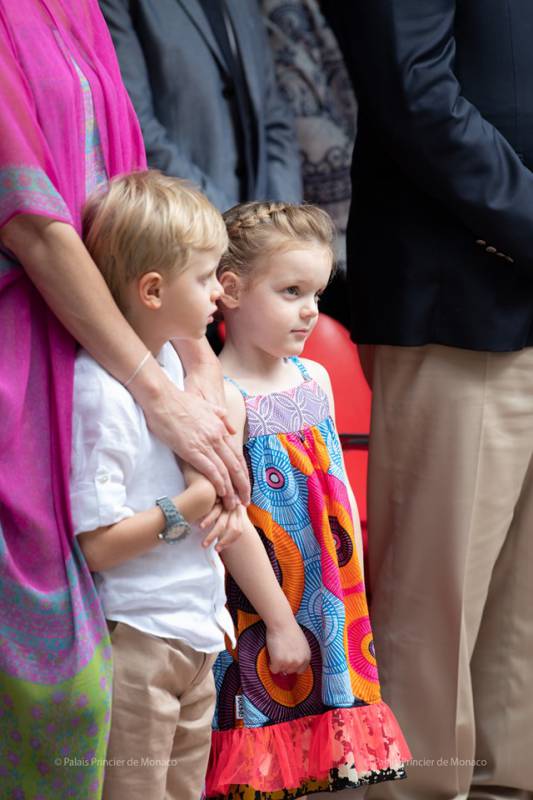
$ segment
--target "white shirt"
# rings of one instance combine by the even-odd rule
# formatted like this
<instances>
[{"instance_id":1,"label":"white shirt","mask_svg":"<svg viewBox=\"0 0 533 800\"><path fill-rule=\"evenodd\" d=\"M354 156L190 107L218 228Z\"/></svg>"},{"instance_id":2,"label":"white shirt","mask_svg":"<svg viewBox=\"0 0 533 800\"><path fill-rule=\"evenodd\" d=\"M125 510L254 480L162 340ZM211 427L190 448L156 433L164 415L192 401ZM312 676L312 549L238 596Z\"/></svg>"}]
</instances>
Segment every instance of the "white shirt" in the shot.
<instances>
[{"instance_id":1,"label":"white shirt","mask_svg":"<svg viewBox=\"0 0 533 800\"><path fill-rule=\"evenodd\" d=\"M166 495L172 497L185 490L184 479L174 454L148 430L143 412L126 388L101 367L86 351L79 350L75 365L73 408L73 444L70 491L75 534L113 524L154 506L156 498ZM116 567L96 574L95 579L106 618L125 623L150 634L183 640L196 651L214 653L224 649L224 632L233 640L233 624L225 605L224 568L213 546L206 550L200 545L206 533L194 528L183 541L172 544L161 542L151 550ZM179 358L171 344L166 342L157 359L178 388L183 388L183 369Z\"/></svg>"}]
</instances>

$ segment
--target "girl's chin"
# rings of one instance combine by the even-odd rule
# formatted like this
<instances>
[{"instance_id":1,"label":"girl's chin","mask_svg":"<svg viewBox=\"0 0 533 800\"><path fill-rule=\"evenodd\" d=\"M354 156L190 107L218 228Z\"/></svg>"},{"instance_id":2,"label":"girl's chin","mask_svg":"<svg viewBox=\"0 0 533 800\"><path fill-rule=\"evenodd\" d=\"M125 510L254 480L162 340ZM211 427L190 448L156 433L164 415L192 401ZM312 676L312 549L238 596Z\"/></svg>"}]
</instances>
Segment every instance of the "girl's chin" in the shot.
<instances>
[{"instance_id":1,"label":"girl's chin","mask_svg":"<svg viewBox=\"0 0 533 800\"><path fill-rule=\"evenodd\" d=\"M283 355L284 359L293 356L299 356L303 351L306 343L306 339L301 341L291 343L290 347L286 347L286 351Z\"/></svg>"}]
</instances>

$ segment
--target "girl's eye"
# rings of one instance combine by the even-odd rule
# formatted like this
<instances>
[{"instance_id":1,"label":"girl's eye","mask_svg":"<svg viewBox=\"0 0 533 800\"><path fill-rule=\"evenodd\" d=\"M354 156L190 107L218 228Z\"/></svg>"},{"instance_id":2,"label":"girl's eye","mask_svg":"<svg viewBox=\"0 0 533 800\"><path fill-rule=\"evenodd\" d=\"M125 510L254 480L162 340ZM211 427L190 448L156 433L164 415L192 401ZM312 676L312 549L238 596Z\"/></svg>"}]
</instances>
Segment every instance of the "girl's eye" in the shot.
<instances>
[{"instance_id":1,"label":"girl's eye","mask_svg":"<svg viewBox=\"0 0 533 800\"><path fill-rule=\"evenodd\" d=\"M291 295L296 296L298 295L299 291L298 287L296 286L290 286L285 289L285 293L286 292Z\"/></svg>"}]
</instances>

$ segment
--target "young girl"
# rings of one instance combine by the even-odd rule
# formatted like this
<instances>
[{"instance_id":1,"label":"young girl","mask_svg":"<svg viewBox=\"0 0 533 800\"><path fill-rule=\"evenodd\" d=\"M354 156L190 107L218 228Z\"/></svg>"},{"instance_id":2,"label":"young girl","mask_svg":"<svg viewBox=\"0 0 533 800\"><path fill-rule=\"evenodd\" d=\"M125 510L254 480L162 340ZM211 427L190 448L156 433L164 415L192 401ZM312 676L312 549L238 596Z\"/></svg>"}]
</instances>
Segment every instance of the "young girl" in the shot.
<instances>
[{"instance_id":1,"label":"young girl","mask_svg":"<svg viewBox=\"0 0 533 800\"><path fill-rule=\"evenodd\" d=\"M361 566L362 560L357 508L346 477L339 440L335 429L332 391L327 371L319 364L298 358L318 318L318 301L332 274L332 226L328 216L315 207L267 203L249 203L232 208L225 216L230 243L219 269L227 340L220 357L227 379L227 401L234 426L243 432L252 488L249 516L259 533L279 581L311 648L311 664L303 674L272 674L268 666L264 623L231 578L227 580L228 605L239 641L220 655L214 667L218 698L207 784L207 798L233 798L241 800L290 800L321 791L329 792L404 777L403 762L411 756L393 714L381 699Z\"/></svg>"}]
</instances>

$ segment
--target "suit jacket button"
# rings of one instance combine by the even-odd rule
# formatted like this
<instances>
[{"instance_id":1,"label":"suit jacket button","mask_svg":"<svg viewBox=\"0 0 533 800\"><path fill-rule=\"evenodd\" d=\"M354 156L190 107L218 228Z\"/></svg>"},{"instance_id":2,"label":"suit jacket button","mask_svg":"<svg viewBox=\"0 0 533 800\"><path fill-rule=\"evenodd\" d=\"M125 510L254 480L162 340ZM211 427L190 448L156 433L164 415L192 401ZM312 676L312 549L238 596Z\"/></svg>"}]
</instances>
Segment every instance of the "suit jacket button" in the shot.
<instances>
[{"instance_id":1,"label":"suit jacket button","mask_svg":"<svg viewBox=\"0 0 533 800\"><path fill-rule=\"evenodd\" d=\"M487 248L486 246L486 252L490 254L494 254L497 252L496 248L492 246L488 246Z\"/></svg>"},{"instance_id":2,"label":"suit jacket button","mask_svg":"<svg viewBox=\"0 0 533 800\"><path fill-rule=\"evenodd\" d=\"M485 246L487 244L485 240L479 239L477 241L476 239L476 244L480 245L481 246Z\"/></svg>"}]
</instances>

